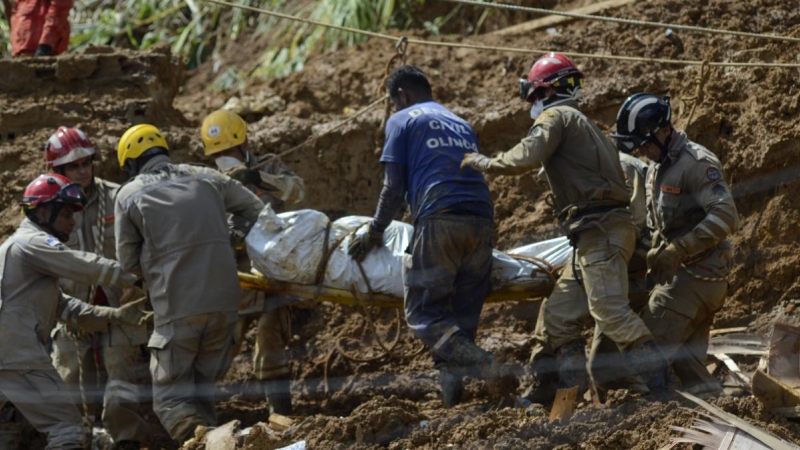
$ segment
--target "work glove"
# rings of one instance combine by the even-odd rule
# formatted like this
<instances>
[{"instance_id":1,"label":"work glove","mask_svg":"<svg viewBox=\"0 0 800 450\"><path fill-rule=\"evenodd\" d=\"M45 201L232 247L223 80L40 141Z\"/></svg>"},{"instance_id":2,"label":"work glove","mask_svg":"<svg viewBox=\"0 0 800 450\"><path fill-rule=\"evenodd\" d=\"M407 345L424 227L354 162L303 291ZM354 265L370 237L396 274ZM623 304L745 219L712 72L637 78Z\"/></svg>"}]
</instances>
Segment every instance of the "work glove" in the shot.
<instances>
[{"instance_id":1,"label":"work glove","mask_svg":"<svg viewBox=\"0 0 800 450\"><path fill-rule=\"evenodd\" d=\"M372 249L383 246L383 233L381 232L374 231L370 225L367 232L353 237L348 247L348 255L357 262L362 262Z\"/></svg>"},{"instance_id":2,"label":"work glove","mask_svg":"<svg viewBox=\"0 0 800 450\"><path fill-rule=\"evenodd\" d=\"M137 326L141 326L152 321L154 312L150 311L145 311L143 308L148 298L144 297L124 305L118 308L107 308L111 310L109 316L111 322L115 324L120 324Z\"/></svg>"},{"instance_id":3,"label":"work glove","mask_svg":"<svg viewBox=\"0 0 800 450\"><path fill-rule=\"evenodd\" d=\"M238 168L230 172L228 176L238 181L244 185L252 184L253 185L261 185L261 177L259 169L254 169L243 167L242 168Z\"/></svg>"},{"instance_id":4,"label":"work glove","mask_svg":"<svg viewBox=\"0 0 800 450\"><path fill-rule=\"evenodd\" d=\"M682 261L685 257L686 253L684 249L674 243L670 243L668 246L651 249L647 255L647 261L649 273L656 284L665 285L672 281Z\"/></svg>"},{"instance_id":5,"label":"work glove","mask_svg":"<svg viewBox=\"0 0 800 450\"><path fill-rule=\"evenodd\" d=\"M492 158L483 155L477 152L469 152L465 153L462 161L460 167L462 170L466 167L472 168L482 172L486 171Z\"/></svg>"}]
</instances>

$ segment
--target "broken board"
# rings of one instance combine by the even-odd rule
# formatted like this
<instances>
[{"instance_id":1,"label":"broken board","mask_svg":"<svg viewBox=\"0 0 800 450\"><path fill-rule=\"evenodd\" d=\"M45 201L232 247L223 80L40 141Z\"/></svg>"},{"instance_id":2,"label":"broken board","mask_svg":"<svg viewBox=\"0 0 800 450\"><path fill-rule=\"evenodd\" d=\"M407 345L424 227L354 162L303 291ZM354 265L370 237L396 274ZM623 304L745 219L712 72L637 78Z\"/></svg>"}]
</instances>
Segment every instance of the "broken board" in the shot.
<instances>
[{"instance_id":1,"label":"broken board","mask_svg":"<svg viewBox=\"0 0 800 450\"><path fill-rule=\"evenodd\" d=\"M555 400L553 404L549 418L550 423L555 423L566 424L572 416L576 405L578 394L578 386L566 389L558 389L556 393Z\"/></svg>"},{"instance_id":2,"label":"broken board","mask_svg":"<svg viewBox=\"0 0 800 450\"><path fill-rule=\"evenodd\" d=\"M555 26L575 20L582 20L572 17L557 15L548 15L541 18L511 26L494 32L489 34L500 35L515 35L524 34L536 30ZM629 4L633 4L635 0L607 0L599 2L592 3L583 7L569 11L570 13L585 14L595 14L607 10L621 7Z\"/></svg>"}]
</instances>

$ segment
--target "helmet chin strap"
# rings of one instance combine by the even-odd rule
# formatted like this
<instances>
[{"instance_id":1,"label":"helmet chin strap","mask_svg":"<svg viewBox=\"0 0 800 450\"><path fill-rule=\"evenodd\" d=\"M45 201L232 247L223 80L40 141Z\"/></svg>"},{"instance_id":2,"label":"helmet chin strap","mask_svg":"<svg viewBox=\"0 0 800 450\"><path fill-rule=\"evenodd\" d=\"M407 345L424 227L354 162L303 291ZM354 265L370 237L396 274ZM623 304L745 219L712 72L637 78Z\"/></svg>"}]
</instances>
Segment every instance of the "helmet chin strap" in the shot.
<instances>
[{"instance_id":1,"label":"helmet chin strap","mask_svg":"<svg viewBox=\"0 0 800 450\"><path fill-rule=\"evenodd\" d=\"M664 143L662 143L655 137L652 138L652 142L659 148L661 152L659 160L655 162L662 164L666 158L669 154L669 146L671 142L672 138L672 134L673 129L670 124L670 132L666 138Z\"/></svg>"},{"instance_id":2,"label":"helmet chin strap","mask_svg":"<svg viewBox=\"0 0 800 450\"><path fill-rule=\"evenodd\" d=\"M575 86L572 90L568 90L566 94L557 92L548 98L544 100L545 107L549 107L554 106L565 103L571 101L577 101L582 98L582 94L580 86Z\"/></svg>"},{"instance_id":3,"label":"helmet chin strap","mask_svg":"<svg viewBox=\"0 0 800 450\"><path fill-rule=\"evenodd\" d=\"M50 203L48 208L50 212L49 219L45 222L40 221L33 210L26 212L26 216L32 221L47 231L61 241L64 242L68 241L69 236L59 232L55 229L54 224L59 215L61 210L65 205L64 203L56 202Z\"/></svg>"}]
</instances>

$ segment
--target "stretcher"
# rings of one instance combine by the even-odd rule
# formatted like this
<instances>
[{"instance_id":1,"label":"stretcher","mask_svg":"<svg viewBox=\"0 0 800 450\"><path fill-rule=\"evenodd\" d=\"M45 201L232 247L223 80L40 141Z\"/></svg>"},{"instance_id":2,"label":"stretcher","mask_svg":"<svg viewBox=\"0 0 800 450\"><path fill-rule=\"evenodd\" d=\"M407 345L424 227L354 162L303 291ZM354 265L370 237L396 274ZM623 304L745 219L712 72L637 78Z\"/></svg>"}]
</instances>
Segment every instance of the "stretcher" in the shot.
<instances>
[{"instance_id":1,"label":"stretcher","mask_svg":"<svg viewBox=\"0 0 800 450\"><path fill-rule=\"evenodd\" d=\"M262 291L272 295L287 295L306 300L343 304L401 308L403 304L403 273L411 263L408 251L414 235L413 227L405 223L393 221L383 234L383 244L372 250L360 264L348 256L348 245L358 234L365 233L371 217L349 216L333 221L319 211L303 210L277 214L267 205L246 238L246 249L252 264L252 273L239 272L240 285L245 289ZM572 251L567 238L561 237L530 244L504 252L493 250L490 280L492 291L485 301L496 302L542 299L551 293L561 267L566 263Z\"/></svg>"}]
</instances>

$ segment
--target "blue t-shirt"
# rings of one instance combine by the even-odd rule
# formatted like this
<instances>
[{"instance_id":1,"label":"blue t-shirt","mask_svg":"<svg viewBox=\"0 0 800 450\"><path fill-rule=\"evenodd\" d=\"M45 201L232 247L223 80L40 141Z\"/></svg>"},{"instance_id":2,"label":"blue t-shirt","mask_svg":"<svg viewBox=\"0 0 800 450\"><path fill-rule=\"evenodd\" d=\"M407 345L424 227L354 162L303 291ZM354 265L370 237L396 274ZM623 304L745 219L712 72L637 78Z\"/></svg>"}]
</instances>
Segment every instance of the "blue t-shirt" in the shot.
<instances>
[{"instance_id":1,"label":"blue t-shirt","mask_svg":"<svg viewBox=\"0 0 800 450\"><path fill-rule=\"evenodd\" d=\"M477 138L471 126L464 120L434 101L416 104L392 115L387 123L385 145L381 159L381 163L398 163L407 165L407 198L414 221L441 211L449 210L493 219L493 207L487 183L480 172L471 168L460 169L460 165L466 152L479 152Z\"/></svg>"}]
</instances>

